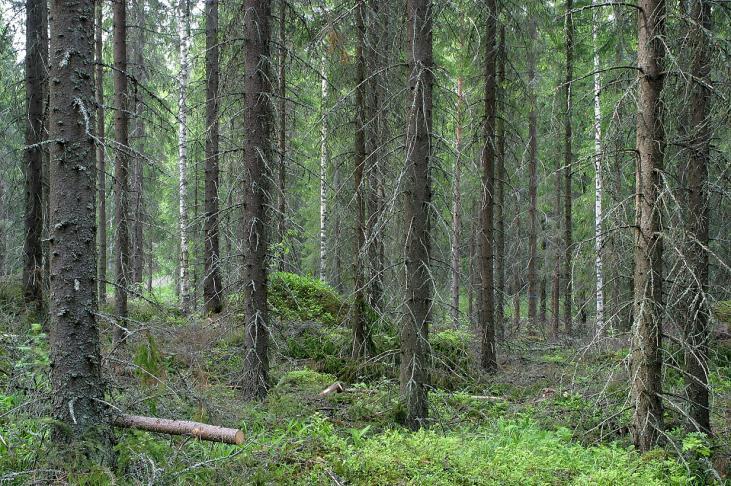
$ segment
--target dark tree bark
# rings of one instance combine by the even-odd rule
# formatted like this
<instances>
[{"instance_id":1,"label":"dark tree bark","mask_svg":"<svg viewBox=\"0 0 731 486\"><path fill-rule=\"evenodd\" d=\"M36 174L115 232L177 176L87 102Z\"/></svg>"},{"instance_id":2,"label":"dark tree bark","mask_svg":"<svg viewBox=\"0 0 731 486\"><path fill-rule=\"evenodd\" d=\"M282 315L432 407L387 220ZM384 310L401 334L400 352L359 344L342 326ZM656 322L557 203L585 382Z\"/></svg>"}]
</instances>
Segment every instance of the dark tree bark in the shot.
<instances>
[{"instance_id":1,"label":"dark tree bark","mask_svg":"<svg viewBox=\"0 0 731 486\"><path fill-rule=\"evenodd\" d=\"M572 9L573 11L573 0L566 0L565 40L566 58L565 100L564 131L564 209L563 214L564 228L564 236L563 247L564 251L563 268L563 280L565 284L564 303L564 314L565 330L567 335L572 335L572 316L573 282L571 277L572 269L572 172L573 168L572 137L572 113L573 109L572 98L573 67L574 45L573 37L574 33Z\"/></svg>"},{"instance_id":2,"label":"dark tree bark","mask_svg":"<svg viewBox=\"0 0 731 486\"><path fill-rule=\"evenodd\" d=\"M133 56L134 72L136 79L133 89L134 95L134 126L131 138L135 141L135 155L132 161L131 187L132 205L130 217L132 225L131 236L131 266L130 271L131 283L141 284L143 279L144 261L144 179L145 151L144 92L138 87L146 82L143 52L145 48L145 14L144 10L145 0L134 0L134 21L136 25L136 35L133 41Z\"/></svg>"},{"instance_id":3,"label":"dark tree bark","mask_svg":"<svg viewBox=\"0 0 731 486\"><path fill-rule=\"evenodd\" d=\"M115 122L116 157L115 162L115 222L117 226L117 237L115 251L116 284L115 289L115 311L117 319L114 334L115 341L119 344L123 344L127 334L128 301L127 288L129 280L129 242L128 219L129 171L129 110L127 70L126 0L113 0L113 22Z\"/></svg>"},{"instance_id":4,"label":"dark tree bark","mask_svg":"<svg viewBox=\"0 0 731 486\"><path fill-rule=\"evenodd\" d=\"M528 243L529 247L528 264L528 301L529 333L534 334L537 330L537 320L539 284L536 267L537 261L537 188L538 184L537 163L537 121L536 76L536 56L535 52L537 40L537 30L535 17L531 17L529 21L529 32L530 44L528 48L528 94L530 110L529 115L529 200L528 223Z\"/></svg>"},{"instance_id":5,"label":"dark tree bark","mask_svg":"<svg viewBox=\"0 0 731 486\"><path fill-rule=\"evenodd\" d=\"M278 113L279 117L278 150L278 194L277 217L278 237L280 242L283 246L287 244L286 214L287 208L286 200L287 160L286 156L287 130L287 104L286 63L287 59L286 34L286 0L279 0L279 44L278 69L279 73L278 80ZM278 263L280 272L285 270L287 257L282 248Z\"/></svg>"},{"instance_id":6,"label":"dark tree bark","mask_svg":"<svg viewBox=\"0 0 731 486\"><path fill-rule=\"evenodd\" d=\"M457 80L457 99L455 127L455 145L456 149L454 169L452 216L451 269L451 300L450 315L453 327L457 330L460 326L460 312L459 308L461 267L461 255L460 250L461 246L462 222L461 214L462 210L461 191L461 171L463 143L462 141L464 100L463 89L463 80L460 76Z\"/></svg>"},{"instance_id":7,"label":"dark tree bark","mask_svg":"<svg viewBox=\"0 0 731 486\"><path fill-rule=\"evenodd\" d=\"M204 273L203 296L206 309L208 313L219 313L222 309L222 286L219 265L220 260L219 239L219 198L218 194L219 184L219 131L218 108L219 62L218 30L219 8L219 0L206 0L206 128L205 151L205 214L204 229L205 233L204 250Z\"/></svg>"},{"instance_id":8,"label":"dark tree bark","mask_svg":"<svg viewBox=\"0 0 731 486\"><path fill-rule=\"evenodd\" d=\"M497 18L496 0L487 0L488 13L486 29L485 76L485 104L484 145L481 156L482 160L482 179L480 249L480 268L481 280L480 295L481 353L481 368L485 371L495 371L497 367L495 336L494 285L493 262L494 253L493 226L495 147L496 96Z\"/></svg>"},{"instance_id":9,"label":"dark tree bark","mask_svg":"<svg viewBox=\"0 0 731 486\"><path fill-rule=\"evenodd\" d=\"M427 388L429 380L428 372L429 356L428 331L431 318L432 286L430 267L430 221L431 185L430 168L431 150L433 62L432 51L432 5L430 0L407 0L407 24L408 47L407 56L409 69L408 86L409 98L406 135L406 181L404 213L404 226L406 233L405 258L405 284L406 312L403 320L401 334L400 388L406 414L405 425L413 430L422 425L428 414Z\"/></svg>"},{"instance_id":10,"label":"dark tree bark","mask_svg":"<svg viewBox=\"0 0 731 486\"><path fill-rule=\"evenodd\" d=\"M632 395L634 409L632 434L635 445L640 451L647 451L657 444L662 428L661 376L662 362L661 348L662 282L662 243L658 202L660 190L659 174L663 165L664 138L661 95L664 79L663 63L664 59L663 41L665 20L665 4L663 0L641 0L638 18L638 66L640 74L638 93L637 145L636 200L637 217L635 234L634 293L634 315L635 319L631 349Z\"/></svg>"},{"instance_id":11,"label":"dark tree bark","mask_svg":"<svg viewBox=\"0 0 731 486\"><path fill-rule=\"evenodd\" d=\"M244 168L248 187L244 188L245 199L243 204L244 228L244 265L243 272L246 328L245 333L245 362L242 380L244 397L251 399L262 399L267 395L269 366L268 353L267 263L268 236L266 230L269 178L269 164L271 160L271 111L269 97L271 93L269 70L271 5L269 0L246 0L244 18L245 60L244 95L245 112L244 133Z\"/></svg>"},{"instance_id":12,"label":"dark tree bark","mask_svg":"<svg viewBox=\"0 0 731 486\"><path fill-rule=\"evenodd\" d=\"M547 283L545 273L546 272L542 270L540 280L540 291L539 295L540 299L539 316L539 321L542 329L544 329L547 321ZM546 231L545 220L543 220L541 226L541 231L543 235L541 241L541 247L542 255L545 256L547 247L546 236Z\"/></svg>"},{"instance_id":13,"label":"dark tree bark","mask_svg":"<svg viewBox=\"0 0 731 486\"><path fill-rule=\"evenodd\" d=\"M506 55L505 42L505 26L501 25L500 29L498 47L498 71L497 75L498 97L499 102L496 109L499 113L496 122L496 147L497 151L495 173L495 262L495 318L497 337L503 340L505 333L505 297L506 291L505 268L505 213L504 209L505 199L505 132L504 117L506 112L505 107L505 92L504 88Z\"/></svg>"},{"instance_id":14,"label":"dark tree bark","mask_svg":"<svg viewBox=\"0 0 731 486\"><path fill-rule=\"evenodd\" d=\"M692 44L693 59L689 111L689 134L688 189L687 200L689 209L686 229L688 234L687 257L691 274L689 292L691 301L687 307L687 318L685 322L685 380L688 397L688 415L691 421L688 428L711 434L708 377L709 308L706 299L709 281L709 257L707 249L709 245L708 167L710 156L711 127L709 117L711 98L711 90L709 41L705 34L711 30L711 6L709 0L694 0L691 9L691 21L688 34Z\"/></svg>"},{"instance_id":15,"label":"dark tree bark","mask_svg":"<svg viewBox=\"0 0 731 486\"><path fill-rule=\"evenodd\" d=\"M92 436L102 441L99 462L111 458L111 432L107 425L108 415L104 404L105 386L101 373L101 360L98 328L94 317L97 309L95 200L96 168L94 136L91 132L94 126L94 86L93 82L94 38L94 2L90 0L71 2L53 0L50 9L51 47L50 77L54 80L50 87L50 185L50 256L50 279L51 359L52 407L54 419L64 424L55 428L54 439L63 445Z\"/></svg>"},{"instance_id":16,"label":"dark tree bark","mask_svg":"<svg viewBox=\"0 0 731 486\"><path fill-rule=\"evenodd\" d=\"M43 232L43 193L42 185L43 159L44 103L46 77L45 72L48 55L47 13L46 2L42 0L26 0L26 55L25 64L26 92L25 171L25 217L23 283L25 301L34 304L40 313L43 307L43 254L41 242L41 236Z\"/></svg>"},{"instance_id":17,"label":"dark tree bark","mask_svg":"<svg viewBox=\"0 0 731 486\"><path fill-rule=\"evenodd\" d=\"M102 33L103 27L103 10L101 1L97 1L95 5L95 84L96 116L97 114L96 125L98 143L96 148L97 164L98 219L97 224L98 259L97 266L98 292L98 299L101 304L106 303L107 265L107 226L106 203L106 172L105 149L105 126L103 63L102 53L103 49Z\"/></svg>"},{"instance_id":18,"label":"dark tree bark","mask_svg":"<svg viewBox=\"0 0 731 486\"><path fill-rule=\"evenodd\" d=\"M382 218L384 208L383 181L383 165L386 158L385 149L388 142L385 125L387 114L384 110L385 88L386 81L384 70L389 54L387 22L388 12L387 5L384 13L380 7L381 2L377 0L369 0L366 4L372 16L371 22L367 22L367 42L365 46L366 69L369 74L367 81L367 87L370 98L367 104L368 122L367 143L370 147L367 162L366 177L368 181L367 201L368 215L366 225L368 259L367 257L368 299L369 303L376 311L383 311L383 288L384 252Z\"/></svg>"},{"instance_id":19,"label":"dark tree bark","mask_svg":"<svg viewBox=\"0 0 731 486\"><path fill-rule=\"evenodd\" d=\"M353 271L354 279L354 299L352 321L352 358L357 359L366 358L371 351L372 347L366 321L366 290L365 262L367 249L366 244L366 185L363 176L367 158L371 155L366 152L366 136L368 116L366 105L366 91L367 85L365 77L366 67L365 49L366 37L365 2L359 2L355 10L357 35L356 56L356 106L354 148L355 155L354 180L354 187L356 206L355 237L356 246L355 250Z\"/></svg>"}]
</instances>

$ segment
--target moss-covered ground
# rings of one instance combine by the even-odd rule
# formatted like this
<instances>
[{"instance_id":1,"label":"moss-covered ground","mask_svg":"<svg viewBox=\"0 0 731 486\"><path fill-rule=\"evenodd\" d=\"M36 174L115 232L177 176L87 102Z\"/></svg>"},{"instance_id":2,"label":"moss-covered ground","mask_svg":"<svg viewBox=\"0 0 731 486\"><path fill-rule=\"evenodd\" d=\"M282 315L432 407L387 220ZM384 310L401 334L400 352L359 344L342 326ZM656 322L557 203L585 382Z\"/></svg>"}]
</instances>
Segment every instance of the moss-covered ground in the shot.
<instances>
[{"instance_id":1,"label":"moss-covered ground","mask_svg":"<svg viewBox=\"0 0 731 486\"><path fill-rule=\"evenodd\" d=\"M13 484L44 483L101 484L516 484L637 484L703 484L722 481L730 453L728 416L731 392L729 350L720 343L712 364L715 438L682 432L680 412L667 408L668 431L664 446L642 456L630 448L626 338L620 336L592 348L579 340L554 343L523 336L504 342L500 348L500 372L489 376L477 372L474 330L435 328L430 336L433 358L428 427L416 433L402 428L398 394L398 338L395 324L370 312L376 355L363 364L349 360L348 302L324 284L289 274L274 274L270 302L273 313L271 390L265 402L247 403L240 398L238 379L242 364L242 317L236 297L230 299L226 312L217 317L184 318L167 303L135 298L131 306L134 332L126 349L111 351L109 323L101 318L107 376L110 382L109 402L124 412L201 421L243 429L247 438L241 447L128 430L117 430L117 463L113 468L55 459L49 437L48 338L8 285L0 289L0 481ZM682 381L669 370L665 380L668 396L681 393ZM343 381L346 391L320 398L319 392L335 381Z\"/></svg>"}]
</instances>

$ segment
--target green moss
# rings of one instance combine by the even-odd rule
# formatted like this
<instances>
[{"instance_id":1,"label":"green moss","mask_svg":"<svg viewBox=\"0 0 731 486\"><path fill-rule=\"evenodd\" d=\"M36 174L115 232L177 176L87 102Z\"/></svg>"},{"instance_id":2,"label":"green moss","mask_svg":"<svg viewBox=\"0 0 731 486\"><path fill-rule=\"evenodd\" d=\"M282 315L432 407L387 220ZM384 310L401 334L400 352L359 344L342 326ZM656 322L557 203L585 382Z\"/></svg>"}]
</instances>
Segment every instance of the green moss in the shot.
<instances>
[{"instance_id":1,"label":"green moss","mask_svg":"<svg viewBox=\"0 0 731 486\"><path fill-rule=\"evenodd\" d=\"M475 360L469 344L474 341L474 336L467 331L450 329L435 333L430 336L430 341L432 349L434 366L435 370L442 370L448 372L453 372L461 375L470 374L476 367Z\"/></svg>"},{"instance_id":2,"label":"green moss","mask_svg":"<svg viewBox=\"0 0 731 486\"><path fill-rule=\"evenodd\" d=\"M317 279L286 272L277 272L270 275L269 280L268 298L271 311L277 317L286 321L311 321L320 322L327 325L335 325L343 323L348 313L348 306L332 287Z\"/></svg>"}]
</instances>

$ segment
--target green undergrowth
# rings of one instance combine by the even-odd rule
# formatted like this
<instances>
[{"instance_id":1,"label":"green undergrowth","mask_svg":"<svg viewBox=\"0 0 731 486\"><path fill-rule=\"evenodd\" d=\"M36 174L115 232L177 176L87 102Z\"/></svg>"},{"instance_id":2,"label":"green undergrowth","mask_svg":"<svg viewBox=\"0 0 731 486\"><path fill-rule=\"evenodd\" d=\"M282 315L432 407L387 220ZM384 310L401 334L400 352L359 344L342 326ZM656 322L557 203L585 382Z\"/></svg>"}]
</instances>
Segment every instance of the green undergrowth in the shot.
<instances>
[{"instance_id":1,"label":"green undergrowth","mask_svg":"<svg viewBox=\"0 0 731 486\"><path fill-rule=\"evenodd\" d=\"M432 393L433 413L446 423L455 418L464 419L447 429L435 423L431 428L412 433L395 423L396 386L390 382L350 386L346 392L321 399L315 393L335 378L303 367L282 374L265 402L241 404L239 418L228 424L241 427L247 438L242 447L208 443L177 437L170 438L138 431L124 431L118 436L116 468L108 469L76 464L46 464L42 457L48 446L48 424L38 420L0 423L0 434L13 440L12 453L0 446L0 476L33 470L36 478L66 480L74 484L348 484L391 485L509 484L520 485L606 484L629 485L693 484L685 468L662 452L642 456L615 443L588 447L577 442L566 427L549 432L528 416L502 417L504 406L461 394Z\"/></svg>"}]
</instances>

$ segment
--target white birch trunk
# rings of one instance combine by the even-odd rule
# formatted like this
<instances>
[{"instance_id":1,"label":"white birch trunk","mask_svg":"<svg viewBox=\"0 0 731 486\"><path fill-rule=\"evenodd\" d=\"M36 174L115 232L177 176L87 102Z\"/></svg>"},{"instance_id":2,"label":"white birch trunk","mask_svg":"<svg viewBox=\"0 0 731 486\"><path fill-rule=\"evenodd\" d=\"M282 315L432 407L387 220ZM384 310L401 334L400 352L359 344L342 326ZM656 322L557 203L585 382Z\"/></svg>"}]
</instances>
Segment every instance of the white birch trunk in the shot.
<instances>
[{"instance_id":1,"label":"white birch trunk","mask_svg":"<svg viewBox=\"0 0 731 486\"><path fill-rule=\"evenodd\" d=\"M596 8L596 0L592 0L593 10L592 29L594 73L593 77L594 85L594 146L595 186L595 262L596 284L596 332L601 335L604 331L604 301L602 249L603 245L602 224L602 202L603 190L601 170L602 148L601 119L601 110L600 99L601 89L599 49L597 36L598 32L598 8Z\"/></svg>"},{"instance_id":2,"label":"white birch trunk","mask_svg":"<svg viewBox=\"0 0 731 486\"><path fill-rule=\"evenodd\" d=\"M326 104L328 95L328 82L326 76L326 57L323 53L321 60L321 120L320 186L320 231L319 276L321 280L325 281L326 277L327 221L327 170L329 158L329 154L327 144L328 133Z\"/></svg>"},{"instance_id":3,"label":"white birch trunk","mask_svg":"<svg viewBox=\"0 0 731 486\"><path fill-rule=\"evenodd\" d=\"M190 295L188 231L188 211L186 197L187 191L187 87L190 73L189 56L190 28L190 11L189 0L180 0L179 7L179 18L178 31L180 47L180 61L178 110L179 109L178 119L179 125L178 140L179 198L180 264L179 273L179 285L182 312L186 314L190 312Z\"/></svg>"}]
</instances>

